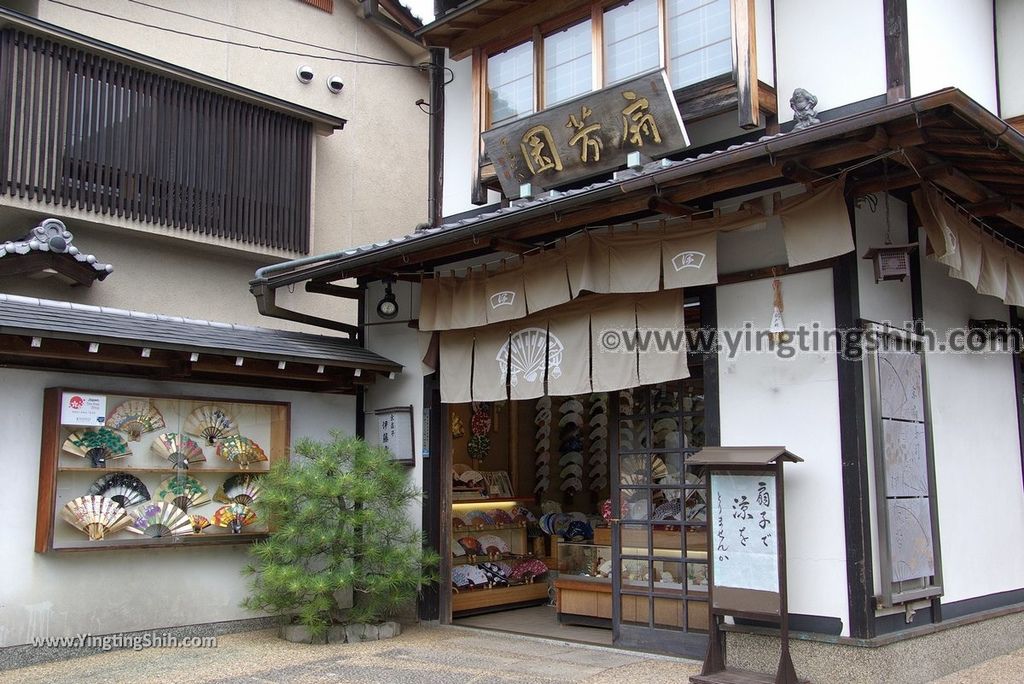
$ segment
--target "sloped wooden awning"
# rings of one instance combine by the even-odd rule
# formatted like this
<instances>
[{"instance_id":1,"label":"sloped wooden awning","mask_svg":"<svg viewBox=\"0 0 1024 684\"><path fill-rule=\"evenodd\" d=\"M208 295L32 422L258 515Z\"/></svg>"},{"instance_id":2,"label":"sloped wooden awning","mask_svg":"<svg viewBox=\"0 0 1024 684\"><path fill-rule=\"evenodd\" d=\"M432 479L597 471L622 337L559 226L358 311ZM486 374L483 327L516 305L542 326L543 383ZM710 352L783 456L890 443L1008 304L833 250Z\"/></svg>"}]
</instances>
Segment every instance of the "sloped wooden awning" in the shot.
<instances>
[{"instance_id":1,"label":"sloped wooden awning","mask_svg":"<svg viewBox=\"0 0 1024 684\"><path fill-rule=\"evenodd\" d=\"M688 465L728 466L764 466L776 463L781 460L791 462L804 462L802 458L791 453L784 446L720 446L718 447L705 447L686 460Z\"/></svg>"},{"instance_id":2,"label":"sloped wooden awning","mask_svg":"<svg viewBox=\"0 0 1024 684\"><path fill-rule=\"evenodd\" d=\"M319 392L354 393L359 385L371 384L381 375L390 379L402 370L402 366L342 338L190 319L0 294L0 366L133 376L157 380L199 382Z\"/></svg>"}]
</instances>

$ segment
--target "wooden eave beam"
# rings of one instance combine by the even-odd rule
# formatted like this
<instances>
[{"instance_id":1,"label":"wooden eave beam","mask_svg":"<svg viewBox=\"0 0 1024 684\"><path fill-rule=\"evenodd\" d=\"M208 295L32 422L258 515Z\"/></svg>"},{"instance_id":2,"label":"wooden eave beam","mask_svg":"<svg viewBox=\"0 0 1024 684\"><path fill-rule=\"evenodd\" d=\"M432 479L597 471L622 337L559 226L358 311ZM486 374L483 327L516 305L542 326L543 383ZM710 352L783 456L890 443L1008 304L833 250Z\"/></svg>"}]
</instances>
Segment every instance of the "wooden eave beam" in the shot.
<instances>
[{"instance_id":1,"label":"wooden eave beam","mask_svg":"<svg viewBox=\"0 0 1024 684\"><path fill-rule=\"evenodd\" d=\"M656 195L649 198L647 206L652 211L670 216L685 217L692 217L698 210L689 206L669 201Z\"/></svg>"},{"instance_id":2,"label":"wooden eave beam","mask_svg":"<svg viewBox=\"0 0 1024 684\"><path fill-rule=\"evenodd\" d=\"M961 197L969 203L981 203L988 200L999 199L997 194L957 169L952 167L948 172L937 178L933 182L947 190ZM906 149L903 156L894 155L893 160L907 165L920 168L943 161L921 149ZM996 215L1019 227L1024 228L1024 209L1011 202L1009 209L997 213Z\"/></svg>"},{"instance_id":3,"label":"wooden eave beam","mask_svg":"<svg viewBox=\"0 0 1024 684\"><path fill-rule=\"evenodd\" d=\"M108 274L99 272L89 264L79 262L69 255L57 254L49 252L34 252L29 254L19 255L9 255L0 260L0 276L29 276L49 270L73 280L76 284L88 287L97 279L101 280Z\"/></svg>"},{"instance_id":4,"label":"wooden eave beam","mask_svg":"<svg viewBox=\"0 0 1024 684\"><path fill-rule=\"evenodd\" d=\"M495 238L490 241L491 248L495 250L517 254L523 254L530 251L535 250L537 246L527 242L508 239L506 238Z\"/></svg>"},{"instance_id":5,"label":"wooden eave beam","mask_svg":"<svg viewBox=\"0 0 1024 684\"><path fill-rule=\"evenodd\" d=\"M1011 201L1004 197L997 196L983 201L970 204L966 206L966 209L975 216L984 217L998 215L1012 210L1013 206Z\"/></svg>"},{"instance_id":6,"label":"wooden eave beam","mask_svg":"<svg viewBox=\"0 0 1024 684\"><path fill-rule=\"evenodd\" d=\"M449 44L450 57L455 61L467 56L474 47L510 39L534 26L559 17L576 9L591 4L591 0L561 0L554 2L547 0L536 0L489 22L475 29L471 32L454 37Z\"/></svg>"},{"instance_id":7,"label":"wooden eave beam","mask_svg":"<svg viewBox=\"0 0 1024 684\"><path fill-rule=\"evenodd\" d=\"M786 178L795 182L802 183L810 183L822 178L823 174L806 166L797 160L791 160L784 163L782 167L782 175Z\"/></svg>"}]
</instances>

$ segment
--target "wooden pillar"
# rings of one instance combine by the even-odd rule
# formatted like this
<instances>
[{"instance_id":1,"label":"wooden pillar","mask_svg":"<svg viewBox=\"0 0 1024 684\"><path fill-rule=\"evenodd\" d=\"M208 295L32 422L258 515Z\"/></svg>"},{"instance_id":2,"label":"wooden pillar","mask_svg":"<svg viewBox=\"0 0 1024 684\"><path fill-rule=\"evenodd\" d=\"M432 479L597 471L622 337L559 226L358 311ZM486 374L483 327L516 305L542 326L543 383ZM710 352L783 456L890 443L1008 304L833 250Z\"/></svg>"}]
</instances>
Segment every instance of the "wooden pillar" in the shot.
<instances>
[{"instance_id":1,"label":"wooden pillar","mask_svg":"<svg viewBox=\"0 0 1024 684\"><path fill-rule=\"evenodd\" d=\"M840 426L842 485L847 562L847 576L850 636L857 638L870 638L875 635L871 530L870 523L870 500L866 435L865 394L862 361L845 357L841 348L837 355ZM858 329L860 323L859 292L857 273L858 257L856 250L837 259L833 266L833 286L836 326L838 331ZM855 236L856 218L853 203L849 200L848 209Z\"/></svg>"},{"instance_id":2,"label":"wooden pillar","mask_svg":"<svg viewBox=\"0 0 1024 684\"><path fill-rule=\"evenodd\" d=\"M910 84L909 47L907 25L907 0L883 0L883 4L887 90L887 103L894 103L910 97Z\"/></svg>"}]
</instances>

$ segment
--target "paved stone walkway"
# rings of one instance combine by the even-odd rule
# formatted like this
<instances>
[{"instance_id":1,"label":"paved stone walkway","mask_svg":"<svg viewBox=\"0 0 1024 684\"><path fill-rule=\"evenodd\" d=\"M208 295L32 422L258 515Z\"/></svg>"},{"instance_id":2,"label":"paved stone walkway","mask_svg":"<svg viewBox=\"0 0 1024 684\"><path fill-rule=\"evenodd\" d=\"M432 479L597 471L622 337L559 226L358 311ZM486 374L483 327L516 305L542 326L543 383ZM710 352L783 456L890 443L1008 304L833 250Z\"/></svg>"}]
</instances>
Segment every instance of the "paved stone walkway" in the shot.
<instances>
[{"instance_id":1,"label":"paved stone walkway","mask_svg":"<svg viewBox=\"0 0 1024 684\"><path fill-rule=\"evenodd\" d=\"M0 683L35 684L82 684L86 682L131 682L139 684L179 682L194 684L327 684L370 683L478 684L512 682L518 683L655 684L684 681L700 669L697 661L660 657L612 649L456 628L412 627L396 639L369 643L313 646L291 644L277 638L274 629L221 636L216 649L149 649L137 652L118 651L0 672ZM1024 682L1024 649L939 679L932 684L1016 684Z\"/></svg>"},{"instance_id":2,"label":"paved stone walkway","mask_svg":"<svg viewBox=\"0 0 1024 684\"><path fill-rule=\"evenodd\" d=\"M476 684L510 682L525 684L534 682L606 684L683 682L700 668L697 661L658 657L617 650L453 628L412 627L395 639L368 643L312 646L291 644L278 638L273 630L220 636L216 649L149 649L137 652L119 651L45 664L0 673L0 681L21 684L81 684L85 682L130 682L140 684L177 682L231 684L266 684L271 683L320 684L375 683Z\"/></svg>"}]
</instances>

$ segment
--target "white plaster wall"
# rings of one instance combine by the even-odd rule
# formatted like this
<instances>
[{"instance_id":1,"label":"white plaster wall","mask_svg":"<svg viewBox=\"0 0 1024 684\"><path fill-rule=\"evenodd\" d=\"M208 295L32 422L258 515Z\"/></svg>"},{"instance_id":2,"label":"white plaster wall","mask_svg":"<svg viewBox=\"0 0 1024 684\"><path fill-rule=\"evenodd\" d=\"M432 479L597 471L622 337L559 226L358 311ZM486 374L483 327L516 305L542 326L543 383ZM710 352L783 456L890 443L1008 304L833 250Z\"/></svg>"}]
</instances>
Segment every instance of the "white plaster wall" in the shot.
<instances>
[{"instance_id":1,"label":"white plaster wall","mask_svg":"<svg viewBox=\"0 0 1024 684\"><path fill-rule=\"evenodd\" d=\"M348 119L346 127L328 137L316 136L312 253L328 252L410 232L426 218L428 116L415 105L415 100L428 97L428 75L413 67L423 60L411 57L384 31L357 17L354 2L337 2L331 15L303 3L271 0L183 0L168 8L240 27L233 29L118 0L92 0L90 9L194 34L324 56L300 57L200 40L103 17L48 2L39 3L39 18L86 35L307 107ZM352 57L328 53L313 44L390 60L408 67L390 67L335 61ZM294 70L302 63L313 66L316 78L307 86L297 81ZM340 94L330 94L325 84L327 77L339 74L346 85ZM285 41L247 33L240 28L251 28L296 40ZM39 210L59 212L45 204ZM186 240L189 234L179 231L179 237Z\"/></svg>"},{"instance_id":2,"label":"white plaster wall","mask_svg":"<svg viewBox=\"0 0 1024 684\"><path fill-rule=\"evenodd\" d=\"M743 353L732 359L723 353L719 361L721 435L722 445L784 445L806 461L785 466L787 554L789 605L790 612L837 617L843 621L843 635L849 634L846 588L846 561L841 472L837 367L835 353L807 352L785 361L772 353ZM834 325L831 269L781 277L787 328L818 323L825 329ZM741 329L748 320L759 330L767 329L772 309L773 293L770 279L717 287L719 329Z\"/></svg>"},{"instance_id":3,"label":"white plaster wall","mask_svg":"<svg viewBox=\"0 0 1024 684\"><path fill-rule=\"evenodd\" d=\"M1024 587L1024 492L1017 418L1017 397L1010 354L959 354L935 352L926 355L931 410L945 603ZM949 277L944 266L922 255L922 281L924 316L927 327L936 331L965 327L968 318L994 318L1008 320L1008 309L996 298L979 295L969 285Z\"/></svg>"},{"instance_id":4,"label":"white plaster wall","mask_svg":"<svg viewBox=\"0 0 1024 684\"><path fill-rule=\"evenodd\" d=\"M408 322L412 308L405 305L414 297L418 302L418 288L413 288L404 283L399 283L395 293L399 303L399 316L392 322L367 325L366 347L402 365L404 370L393 380L378 378L377 382L367 388L365 396L365 412L366 440L372 443L378 443L377 425L374 410L396 406L412 406L415 441L416 464L411 473L413 483L422 490L424 469L430 465L423 460L423 377L428 370L423 366L422 361L430 335L409 327ZM408 513L410 518L418 527L421 523L422 506L418 503L409 507ZM367 296L367 310L375 307L380 298L374 292Z\"/></svg>"},{"instance_id":5,"label":"white plaster wall","mask_svg":"<svg viewBox=\"0 0 1024 684\"><path fill-rule=\"evenodd\" d=\"M993 113L997 111L995 76L993 16L991 0L907 0L907 9L911 95L917 96L951 86L956 86Z\"/></svg>"},{"instance_id":6,"label":"white plaster wall","mask_svg":"<svg viewBox=\"0 0 1024 684\"><path fill-rule=\"evenodd\" d=\"M443 215L448 216L475 209L475 205L471 201L473 165L477 162L477 141L473 140L472 109L472 58L466 58L459 61L446 60L445 65L452 70L452 82L445 87L446 106L444 114L445 131L444 156Z\"/></svg>"},{"instance_id":7,"label":"white plaster wall","mask_svg":"<svg viewBox=\"0 0 1024 684\"><path fill-rule=\"evenodd\" d=\"M1004 119L1024 115L1024 42L1020 39L1024 31L1024 3L1019 0L995 0L996 18L996 40L998 51L1000 114Z\"/></svg>"},{"instance_id":8,"label":"white plaster wall","mask_svg":"<svg viewBox=\"0 0 1024 684\"><path fill-rule=\"evenodd\" d=\"M257 617L239 606L248 589L239 571L247 560L246 546L210 549L130 550L35 554L34 543L43 389L50 386L70 386L137 393L182 394L241 400L251 399L291 401L292 442L303 436L324 439L332 427L354 432L354 398L343 396L191 384L161 383L110 377L0 369L3 405L0 415L0 434L4 435L5 476L0 487L0 516L6 523L0 542L4 581L0 585L0 647L24 644L37 637L70 636L81 633L104 634Z\"/></svg>"},{"instance_id":9,"label":"white plaster wall","mask_svg":"<svg viewBox=\"0 0 1024 684\"><path fill-rule=\"evenodd\" d=\"M886 93L883 17L881 0L787 0L775 3L777 76L778 80L779 120L785 123L793 118L788 102L795 87L805 88L818 97L818 112Z\"/></svg>"},{"instance_id":10,"label":"white plaster wall","mask_svg":"<svg viewBox=\"0 0 1024 684\"><path fill-rule=\"evenodd\" d=\"M773 33L772 0L756 0L755 9L757 72L759 80L770 85L774 86L774 38Z\"/></svg>"}]
</instances>

